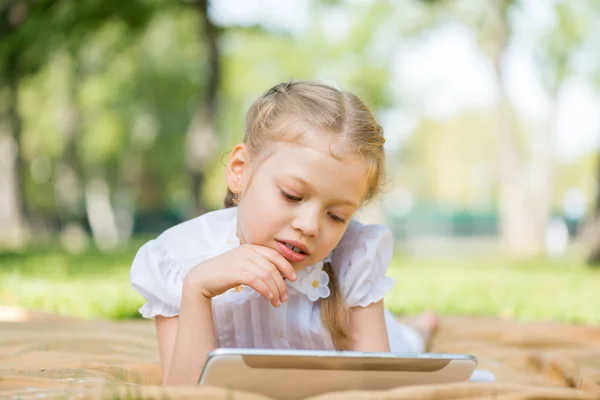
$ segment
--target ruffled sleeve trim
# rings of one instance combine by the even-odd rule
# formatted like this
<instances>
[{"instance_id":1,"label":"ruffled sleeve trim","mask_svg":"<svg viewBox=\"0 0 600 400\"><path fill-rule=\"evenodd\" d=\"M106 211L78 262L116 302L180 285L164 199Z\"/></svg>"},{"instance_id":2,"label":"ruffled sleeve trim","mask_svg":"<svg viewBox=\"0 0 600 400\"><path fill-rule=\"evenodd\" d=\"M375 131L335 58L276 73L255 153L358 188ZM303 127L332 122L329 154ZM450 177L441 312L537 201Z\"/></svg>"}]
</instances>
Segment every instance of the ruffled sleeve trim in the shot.
<instances>
[{"instance_id":1,"label":"ruffled sleeve trim","mask_svg":"<svg viewBox=\"0 0 600 400\"><path fill-rule=\"evenodd\" d=\"M353 306L366 307L371 304L376 303L382 300L385 296L395 285L396 281L392 278L388 276L384 276L376 282L369 282L365 283L365 288L369 293L361 298L355 299L350 298L346 301Z\"/></svg>"},{"instance_id":2,"label":"ruffled sleeve trim","mask_svg":"<svg viewBox=\"0 0 600 400\"><path fill-rule=\"evenodd\" d=\"M152 240L141 247L136 256L131 267L130 276L132 286L147 302L138 310L144 318L152 318L158 315L169 317L179 314L183 282L186 272L156 240Z\"/></svg>"},{"instance_id":3,"label":"ruffled sleeve trim","mask_svg":"<svg viewBox=\"0 0 600 400\"><path fill-rule=\"evenodd\" d=\"M165 304L159 303L154 304L146 303L138 310L142 317L150 319L155 317L159 315L166 317L171 317L179 315L179 308L173 307Z\"/></svg>"}]
</instances>

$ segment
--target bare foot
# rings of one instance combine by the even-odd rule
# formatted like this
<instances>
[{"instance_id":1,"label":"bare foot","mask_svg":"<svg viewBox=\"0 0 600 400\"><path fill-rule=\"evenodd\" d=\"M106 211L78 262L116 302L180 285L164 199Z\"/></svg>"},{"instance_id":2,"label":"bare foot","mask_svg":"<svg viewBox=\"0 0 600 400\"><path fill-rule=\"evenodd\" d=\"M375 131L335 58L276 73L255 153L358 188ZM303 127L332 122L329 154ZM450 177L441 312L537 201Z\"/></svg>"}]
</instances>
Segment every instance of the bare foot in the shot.
<instances>
[{"instance_id":1,"label":"bare foot","mask_svg":"<svg viewBox=\"0 0 600 400\"><path fill-rule=\"evenodd\" d=\"M436 314L430 311L426 311L415 318L411 321L407 322L422 336L423 340L427 347L429 347L429 343L432 337L437 331L439 328L439 320Z\"/></svg>"}]
</instances>

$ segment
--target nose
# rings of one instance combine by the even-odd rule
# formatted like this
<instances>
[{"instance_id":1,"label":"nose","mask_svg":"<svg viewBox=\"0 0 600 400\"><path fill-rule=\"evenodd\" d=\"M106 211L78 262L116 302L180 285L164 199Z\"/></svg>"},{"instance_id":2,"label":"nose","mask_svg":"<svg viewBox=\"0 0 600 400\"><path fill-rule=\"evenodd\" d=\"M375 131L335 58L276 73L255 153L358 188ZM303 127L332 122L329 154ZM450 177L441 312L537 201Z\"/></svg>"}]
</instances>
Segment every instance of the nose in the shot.
<instances>
[{"instance_id":1,"label":"nose","mask_svg":"<svg viewBox=\"0 0 600 400\"><path fill-rule=\"evenodd\" d=\"M292 228L296 230L300 231L306 236L310 236L314 237L318 236L319 230L319 210L305 207L297 211L299 211L295 216L292 222Z\"/></svg>"}]
</instances>

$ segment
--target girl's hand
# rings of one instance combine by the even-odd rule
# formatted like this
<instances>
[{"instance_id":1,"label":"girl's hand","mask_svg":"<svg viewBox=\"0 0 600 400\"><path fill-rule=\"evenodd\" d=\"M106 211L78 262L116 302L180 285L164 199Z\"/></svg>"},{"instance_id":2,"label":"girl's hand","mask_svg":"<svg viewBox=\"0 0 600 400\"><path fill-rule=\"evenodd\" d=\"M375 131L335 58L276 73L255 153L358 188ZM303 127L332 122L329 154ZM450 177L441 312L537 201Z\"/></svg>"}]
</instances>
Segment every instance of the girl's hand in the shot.
<instances>
[{"instance_id":1,"label":"girl's hand","mask_svg":"<svg viewBox=\"0 0 600 400\"><path fill-rule=\"evenodd\" d=\"M251 287L271 302L273 306L277 307L288 299L287 290L283 277L285 277L291 281L296 281L296 273L291 264L278 251L262 246L245 244L235 249L216 257L207 260L193 267L186 276L183 287L188 287L208 299L221 294L230 289L243 284Z\"/></svg>"}]
</instances>

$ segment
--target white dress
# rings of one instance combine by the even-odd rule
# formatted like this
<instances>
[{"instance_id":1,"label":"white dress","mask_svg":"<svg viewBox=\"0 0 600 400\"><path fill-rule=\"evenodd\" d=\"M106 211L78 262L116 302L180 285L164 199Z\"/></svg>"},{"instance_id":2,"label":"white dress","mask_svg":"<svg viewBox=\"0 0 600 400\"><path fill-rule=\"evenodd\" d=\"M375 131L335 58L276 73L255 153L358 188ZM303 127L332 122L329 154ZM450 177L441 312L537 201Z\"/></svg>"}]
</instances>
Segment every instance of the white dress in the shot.
<instances>
[{"instance_id":1,"label":"white dress","mask_svg":"<svg viewBox=\"0 0 600 400\"><path fill-rule=\"evenodd\" d=\"M327 274L322 270L323 260L299 272L296 282L285 281L288 287L288 301L277 308L251 288L245 286L230 290L212 299L212 306L216 338L220 348L238 348L335 350L331 336L321 323L319 299L329 295ZM139 310L143 317L152 318L157 315L178 316L184 277L189 270L200 262L240 246L236 233L237 207L208 213L172 227L140 248L132 264L130 275L132 285L147 301ZM338 281L339 289L348 307L365 306L381 300L394 284L394 280L386 275L393 250L393 239L390 231L382 225L364 225L352 219L340 242L328 257ZM386 311L386 324L392 353L416 353L424 351L424 342L414 329L395 320L390 312Z\"/></svg>"}]
</instances>

